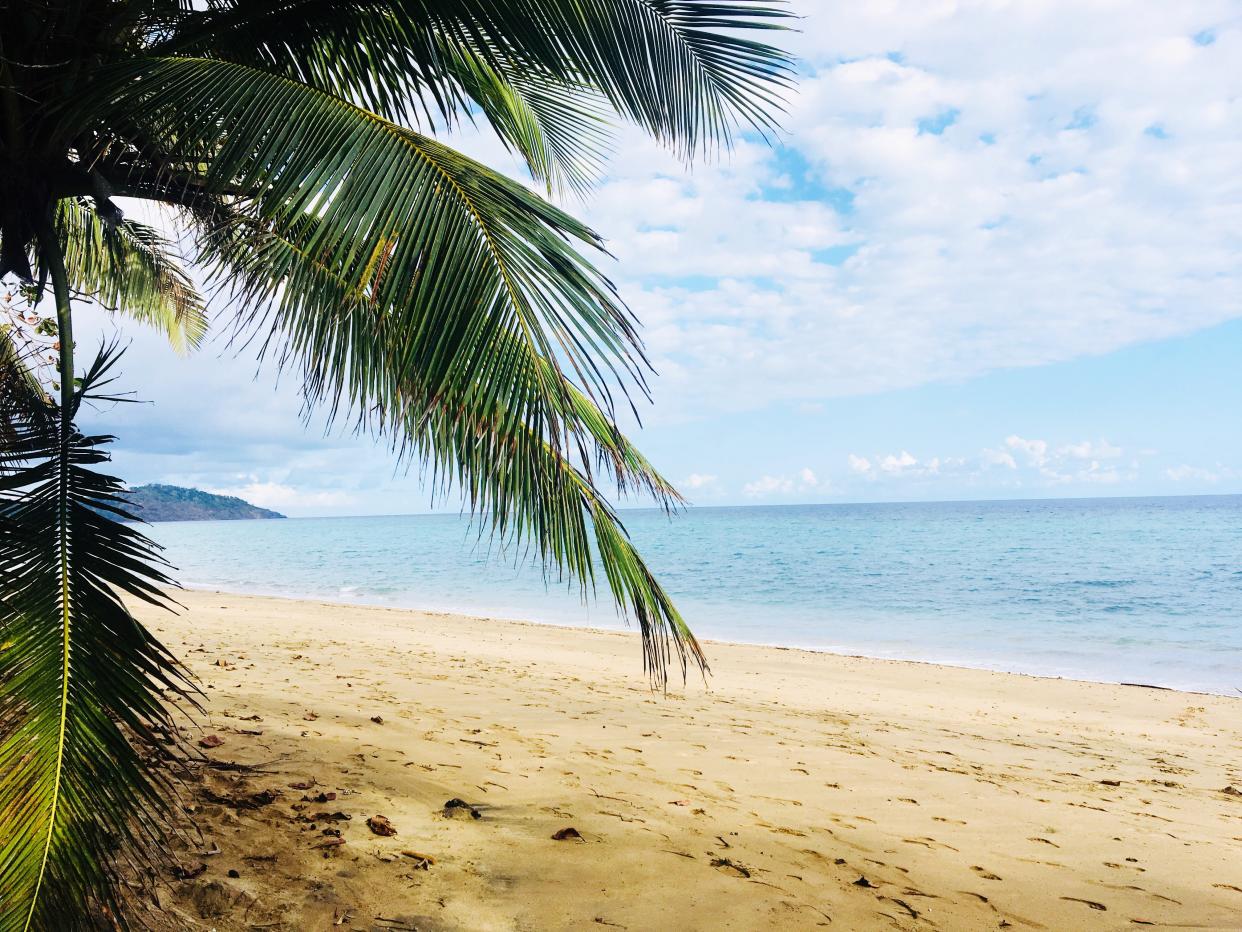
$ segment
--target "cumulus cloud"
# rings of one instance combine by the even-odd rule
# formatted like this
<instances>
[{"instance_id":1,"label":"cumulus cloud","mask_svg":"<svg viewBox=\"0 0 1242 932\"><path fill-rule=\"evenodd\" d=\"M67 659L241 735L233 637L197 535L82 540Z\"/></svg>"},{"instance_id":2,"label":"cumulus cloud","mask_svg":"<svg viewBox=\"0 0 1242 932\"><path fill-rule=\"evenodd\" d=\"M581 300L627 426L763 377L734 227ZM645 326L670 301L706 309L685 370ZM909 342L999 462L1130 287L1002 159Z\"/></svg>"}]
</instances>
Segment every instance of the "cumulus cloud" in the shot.
<instances>
[{"instance_id":1,"label":"cumulus cloud","mask_svg":"<svg viewBox=\"0 0 1242 932\"><path fill-rule=\"evenodd\" d=\"M1048 462L1048 443L1043 440L1028 440L1016 435L1011 435L1005 439L1005 444L1010 450L1022 452L1028 463L1042 467Z\"/></svg>"},{"instance_id":2,"label":"cumulus cloud","mask_svg":"<svg viewBox=\"0 0 1242 932\"><path fill-rule=\"evenodd\" d=\"M1215 1L1146 5L1142 16L1122 16L1119 4L1050 0L1024 8L980 2L929 4L916 0L878 4L803 4L808 24L797 40L806 65L777 153L747 140L727 161L685 173L655 146L626 135L609 180L585 210L608 236L629 298L644 321L659 371L657 416L675 416L683 404L729 410L883 390L1102 353L1133 343L1189 332L1242 314L1242 180L1236 171L1242 150L1236 127L1242 115L1242 24ZM1194 39L1216 26L1211 43Z\"/></svg>"},{"instance_id":3,"label":"cumulus cloud","mask_svg":"<svg viewBox=\"0 0 1242 932\"><path fill-rule=\"evenodd\" d=\"M750 498L758 497L789 494L795 492L807 493L812 491L827 492L830 484L827 480L821 480L811 468L803 467L797 472L796 477L766 475L743 486L743 493Z\"/></svg>"},{"instance_id":4,"label":"cumulus cloud","mask_svg":"<svg viewBox=\"0 0 1242 932\"><path fill-rule=\"evenodd\" d=\"M686 490L700 490L707 489L716 485L719 479L716 475L696 473L692 473L680 482L680 487Z\"/></svg>"},{"instance_id":5,"label":"cumulus cloud","mask_svg":"<svg viewBox=\"0 0 1242 932\"><path fill-rule=\"evenodd\" d=\"M1013 455L1008 450L985 448L981 454L981 459L984 466L1003 466L1013 470L1017 469L1017 463Z\"/></svg>"},{"instance_id":6,"label":"cumulus cloud","mask_svg":"<svg viewBox=\"0 0 1242 932\"><path fill-rule=\"evenodd\" d=\"M1065 442L1054 445L1043 439L1010 434L996 447L985 447L975 455L936 455L921 458L903 448L899 453L877 454L872 458L850 453L847 460L852 475L869 480L883 479L889 483L917 481L928 482L943 480L970 485L980 481L985 475L999 467L1003 470L999 479L994 473L989 481L1004 488L1033 487L1058 487L1077 483L1086 485L1117 484L1136 479L1139 474L1139 458L1123 464L1116 461L1124 455L1122 448L1106 440Z\"/></svg>"},{"instance_id":7,"label":"cumulus cloud","mask_svg":"<svg viewBox=\"0 0 1242 932\"><path fill-rule=\"evenodd\" d=\"M847 458L848 464L851 471L856 474L866 476L871 475L873 469L871 461L865 457L850 453Z\"/></svg>"},{"instance_id":8,"label":"cumulus cloud","mask_svg":"<svg viewBox=\"0 0 1242 932\"><path fill-rule=\"evenodd\" d=\"M356 499L348 493L335 491L308 491L278 482L268 481L251 481L243 485L230 487L210 488L205 490L215 494L234 496L259 506L278 510L284 508L307 509L333 509L352 504Z\"/></svg>"},{"instance_id":9,"label":"cumulus cloud","mask_svg":"<svg viewBox=\"0 0 1242 932\"><path fill-rule=\"evenodd\" d=\"M781 477L766 475L745 485L742 492L749 497L757 497L778 494L785 494L794 491L794 482L787 477Z\"/></svg>"},{"instance_id":10,"label":"cumulus cloud","mask_svg":"<svg viewBox=\"0 0 1242 932\"><path fill-rule=\"evenodd\" d=\"M881 471L894 475L900 474L911 467L917 466L918 460L904 449L899 455L890 454L879 460L879 467Z\"/></svg>"},{"instance_id":11,"label":"cumulus cloud","mask_svg":"<svg viewBox=\"0 0 1242 932\"><path fill-rule=\"evenodd\" d=\"M1058 447L1058 454L1080 460L1103 459L1115 459L1120 457L1123 452L1121 448L1112 444L1105 440L1096 442L1088 441L1066 444Z\"/></svg>"}]
</instances>

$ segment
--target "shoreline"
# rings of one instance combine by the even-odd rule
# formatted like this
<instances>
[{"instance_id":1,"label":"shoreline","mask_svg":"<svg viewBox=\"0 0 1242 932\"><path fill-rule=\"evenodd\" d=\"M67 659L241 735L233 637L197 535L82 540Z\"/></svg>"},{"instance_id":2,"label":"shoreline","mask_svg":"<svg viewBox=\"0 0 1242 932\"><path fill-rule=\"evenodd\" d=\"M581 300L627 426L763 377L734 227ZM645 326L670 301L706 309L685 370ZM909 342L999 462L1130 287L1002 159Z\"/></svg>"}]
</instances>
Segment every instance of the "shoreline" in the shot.
<instances>
[{"instance_id":1,"label":"shoreline","mask_svg":"<svg viewBox=\"0 0 1242 932\"><path fill-rule=\"evenodd\" d=\"M846 647L837 648L782 644L711 637L699 637L700 644L758 648L898 664L910 664L1045 680L1167 691L1186 695L1242 700L1242 688L1233 693L1133 681L1099 679L1055 673L1042 673L1010 669L969 661L887 656ZM618 624L613 627L505 615L491 611L473 611L468 608L432 608L330 598L317 595L290 595L271 592L219 588L216 584L183 583L181 591L256 598L339 607L352 607L451 618L473 619L506 624L525 625L581 632L610 633L637 637L638 633L632 624L618 617Z\"/></svg>"},{"instance_id":2,"label":"shoreline","mask_svg":"<svg viewBox=\"0 0 1242 932\"><path fill-rule=\"evenodd\" d=\"M351 927L471 930L617 928L740 929L1113 929L1134 924L1242 928L1242 705L1233 698L718 642L711 644L712 679L651 690L634 633L190 590L180 617L140 605L135 612L202 680L207 712L188 740L214 735L187 799L199 831L176 853L185 879L167 881L163 899L175 912L169 930L329 929L348 916ZM389 837L367 827L380 814L397 830Z\"/></svg>"}]
</instances>

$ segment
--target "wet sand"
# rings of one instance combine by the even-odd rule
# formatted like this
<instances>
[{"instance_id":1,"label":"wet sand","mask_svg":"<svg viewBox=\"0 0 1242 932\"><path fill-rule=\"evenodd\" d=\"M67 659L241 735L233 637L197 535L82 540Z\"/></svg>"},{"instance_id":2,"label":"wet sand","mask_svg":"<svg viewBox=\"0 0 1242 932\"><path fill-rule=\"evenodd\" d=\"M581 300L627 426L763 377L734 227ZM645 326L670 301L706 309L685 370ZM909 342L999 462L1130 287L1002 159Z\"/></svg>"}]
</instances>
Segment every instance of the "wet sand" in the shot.
<instances>
[{"instance_id":1,"label":"wet sand","mask_svg":"<svg viewBox=\"0 0 1242 932\"><path fill-rule=\"evenodd\" d=\"M709 642L712 678L652 694L642 673L636 635L413 612L189 591L181 617L140 609L140 614L204 681L209 709L192 741L210 737L201 779L187 786L185 801L204 833L177 853L190 879L170 881L162 897L174 928L235 930L880 929L1118 929L1142 926L1242 929L1242 699ZM383 815L397 834L377 835L367 821Z\"/></svg>"}]
</instances>

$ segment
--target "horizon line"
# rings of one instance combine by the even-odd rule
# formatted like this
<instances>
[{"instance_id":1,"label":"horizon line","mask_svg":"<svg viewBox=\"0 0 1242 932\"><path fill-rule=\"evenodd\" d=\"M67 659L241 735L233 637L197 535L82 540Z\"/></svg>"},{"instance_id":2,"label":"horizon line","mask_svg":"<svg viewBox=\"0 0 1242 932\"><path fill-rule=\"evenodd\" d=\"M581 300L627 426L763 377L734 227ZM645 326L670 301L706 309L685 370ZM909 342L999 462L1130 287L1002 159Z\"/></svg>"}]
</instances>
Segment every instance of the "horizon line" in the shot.
<instances>
[{"instance_id":1,"label":"horizon line","mask_svg":"<svg viewBox=\"0 0 1242 932\"><path fill-rule=\"evenodd\" d=\"M1216 498L1242 497L1242 492L1131 495L1081 495L1003 498L874 500L815 502L767 502L720 504L688 504L672 511L672 515L689 511L719 508L768 508L837 507L962 504L1098 501L1129 501L1161 499ZM418 517L471 515L469 511L454 512L448 509L441 511L353 514L310 514L291 517L285 515L285 520L342 519L372 517ZM664 511L659 505L632 505L615 509L619 512ZM274 510L269 506L256 506Z\"/></svg>"}]
</instances>

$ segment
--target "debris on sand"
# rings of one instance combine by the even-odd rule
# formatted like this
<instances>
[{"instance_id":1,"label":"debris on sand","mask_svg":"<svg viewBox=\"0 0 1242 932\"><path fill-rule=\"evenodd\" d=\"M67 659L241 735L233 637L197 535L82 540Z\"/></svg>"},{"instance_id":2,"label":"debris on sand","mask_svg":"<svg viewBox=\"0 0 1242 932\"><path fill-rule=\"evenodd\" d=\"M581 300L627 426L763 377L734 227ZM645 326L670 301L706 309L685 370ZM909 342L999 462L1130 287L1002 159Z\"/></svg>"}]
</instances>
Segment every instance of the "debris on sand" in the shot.
<instances>
[{"instance_id":1,"label":"debris on sand","mask_svg":"<svg viewBox=\"0 0 1242 932\"><path fill-rule=\"evenodd\" d=\"M752 876L751 870L743 865L728 858L715 858L710 862L711 866L725 873L735 876L748 879Z\"/></svg>"},{"instance_id":2,"label":"debris on sand","mask_svg":"<svg viewBox=\"0 0 1242 932\"><path fill-rule=\"evenodd\" d=\"M575 828L571 826L556 831L551 837L554 840L560 841L571 840L584 840L579 831Z\"/></svg>"},{"instance_id":3,"label":"debris on sand","mask_svg":"<svg viewBox=\"0 0 1242 932\"><path fill-rule=\"evenodd\" d=\"M452 798L445 803L443 809L443 815L447 818L468 818L477 820L481 818L481 813L475 808L460 798Z\"/></svg>"},{"instance_id":4,"label":"debris on sand","mask_svg":"<svg viewBox=\"0 0 1242 932\"><path fill-rule=\"evenodd\" d=\"M198 740L198 744L202 747L208 749L216 748L221 746L225 743L223 738L215 734L209 734Z\"/></svg>"},{"instance_id":5,"label":"debris on sand","mask_svg":"<svg viewBox=\"0 0 1242 932\"><path fill-rule=\"evenodd\" d=\"M376 814L367 820L367 824L371 831L376 835L386 837L392 836L397 834L397 830L386 816Z\"/></svg>"},{"instance_id":6,"label":"debris on sand","mask_svg":"<svg viewBox=\"0 0 1242 932\"><path fill-rule=\"evenodd\" d=\"M202 797L208 802L229 807L235 810L253 810L265 807L276 801L280 795L278 790L268 789L253 793L231 796L217 793L205 787L201 791Z\"/></svg>"},{"instance_id":7,"label":"debris on sand","mask_svg":"<svg viewBox=\"0 0 1242 932\"><path fill-rule=\"evenodd\" d=\"M400 852L403 856L411 859L415 862L414 867L416 869L427 870L437 862L434 856L411 850L404 850Z\"/></svg>"}]
</instances>

